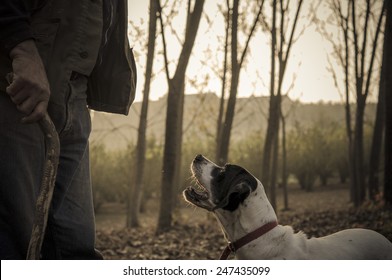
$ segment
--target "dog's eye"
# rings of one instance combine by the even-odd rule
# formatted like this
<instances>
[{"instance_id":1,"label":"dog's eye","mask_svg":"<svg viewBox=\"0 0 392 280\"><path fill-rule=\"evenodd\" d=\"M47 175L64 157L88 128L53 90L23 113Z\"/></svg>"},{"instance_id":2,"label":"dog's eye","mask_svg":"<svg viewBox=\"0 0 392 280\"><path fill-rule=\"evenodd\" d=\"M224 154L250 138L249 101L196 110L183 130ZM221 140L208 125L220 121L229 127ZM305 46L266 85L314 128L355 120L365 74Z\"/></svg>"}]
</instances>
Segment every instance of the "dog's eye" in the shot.
<instances>
[{"instance_id":1,"label":"dog's eye","mask_svg":"<svg viewBox=\"0 0 392 280\"><path fill-rule=\"evenodd\" d=\"M216 181L219 182L223 180L225 176L225 172L222 170L217 174L216 179Z\"/></svg>"}]
</instances>

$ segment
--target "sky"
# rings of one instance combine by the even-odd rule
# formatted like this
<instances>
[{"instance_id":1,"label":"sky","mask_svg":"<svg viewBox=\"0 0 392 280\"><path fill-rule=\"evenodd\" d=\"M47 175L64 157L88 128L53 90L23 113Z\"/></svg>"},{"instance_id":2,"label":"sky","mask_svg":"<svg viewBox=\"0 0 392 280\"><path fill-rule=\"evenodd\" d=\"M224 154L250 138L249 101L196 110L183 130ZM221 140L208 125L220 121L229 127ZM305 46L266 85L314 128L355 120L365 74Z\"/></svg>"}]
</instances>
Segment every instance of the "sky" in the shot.
<instances>
[{"instance_id":1,"label":"sky","mask_svg":"<svg viewBox=\"0 0 392 280\"><path fill-rule=\"evenodd\" d=\"M313 102L341 102L342 98L336 88L331 74L328 70L327 54L331 48L327 41L322 38L308 18L309 4L313 1L306 1L302 10L301 23L309 25L298 39L292 49L283 87L283 93L288 93L290 98L308 103ZM217 69L222 69L224 36L224 21L218 9L218 4L226 1L212 0L206 0L204 7L204 14L202 18L192 55L187 71L187 76L190 80L186 85L186 94L213 92L220 96L221 88L221 79L216 75ZM270 49L270 36L262 32L259 25L256 34L252 39L246 59L246 64L241 73L238 97L259 96L265 96L269 94ZM130 25L129 30L130 46L133 47L138 67L138 81L136 101L141 101L144 82L146 47L148 28L148 0L142 1L129 1L128 8ZM167 84L163 66L161 37L159 33L157 40L154 64L154 70L156 74L152 82L150 96L153 101L167 94ZM175 61L179 54L181 46L178 39L169 30L165 30L168 44L171 76L175 69ZM178 35L182 41L185 22L186 5L180 13L171 19ZM245 42L245 36L239 36L240 51ZM254 15L249 15L249 21L253 20ZM141 30L141 32L135 32L135 26ZM318 14L323 16L324 11L320 10ZM269 9L268 1L265 9ZM164 16L164 21L168 20ZM188 1L179 1L185 3Z\"/></svg>"}]
</instances>

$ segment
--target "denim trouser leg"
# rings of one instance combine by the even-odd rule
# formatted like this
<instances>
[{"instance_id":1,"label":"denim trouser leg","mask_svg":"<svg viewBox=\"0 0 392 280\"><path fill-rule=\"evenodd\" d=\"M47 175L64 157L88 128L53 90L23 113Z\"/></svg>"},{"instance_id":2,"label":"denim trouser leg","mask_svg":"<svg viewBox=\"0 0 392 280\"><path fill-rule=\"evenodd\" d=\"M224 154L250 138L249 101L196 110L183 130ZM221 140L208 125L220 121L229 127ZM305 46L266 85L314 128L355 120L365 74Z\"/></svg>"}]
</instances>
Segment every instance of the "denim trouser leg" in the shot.
<instances>
[{"instance_id":1,"label":"denim trouser leg","mask_svg":"<svg viewBox=\"0 0 392 280\"><path fill-rule=\"evenodd\" d=\"M23 116L17 111L15 106L4 92L0 92L0 259L23 259L26 255L28 243L30 238L36 199L40 184L45 150L44 141L39 126L35 124L24 125L19 122Z\"/></svg>"},{"instance_id":2,"label":"denim trouser leg","mask_svg":"<svg viewBox=\"0 0 392 280\"><path fill-rule=\"evenodd\" d=\"M95 236L95 230L89 167L88 139L91 128L91 121L86 105L86 77L79 76L76 80L70 81L68 93L64 98L64 105L50 104L48 110L59 132L60 138L60 161L53 198L49 214L47 230L42 251L42 257L46 259L89 259L97 257L94 250ZM37 124L29 125L19 124L20 115L4 94L1 94L0 105L0 119L15 115L16 116L0 127L0 192L1 196L0 215L0 258L24 258L30 237L36 199L40 184L44 157L44 144L42 134ZM3 107L7 107L7 112L3 111Z\"/></svg>"}]
</instances>

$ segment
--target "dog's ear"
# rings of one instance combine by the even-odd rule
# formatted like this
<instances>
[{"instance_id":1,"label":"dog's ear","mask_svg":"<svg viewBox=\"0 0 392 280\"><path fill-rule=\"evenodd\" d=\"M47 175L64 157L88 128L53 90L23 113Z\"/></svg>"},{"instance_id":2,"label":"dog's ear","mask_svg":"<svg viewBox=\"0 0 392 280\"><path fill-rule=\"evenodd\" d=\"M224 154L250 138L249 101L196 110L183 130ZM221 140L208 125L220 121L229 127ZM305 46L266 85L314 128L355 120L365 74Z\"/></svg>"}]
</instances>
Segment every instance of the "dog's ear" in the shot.
<instances>
[{"instance_id":1,"label":"dog's ear","mask_svg":"<svg viewBox=\"0 0 392 280\"><path fill-rule=\"evenodd\" d=\"M233 186L232 186L226 196L215 208L221 208L225 210L231 211L231 212L236 210L240 204L241 203L248 197L252 190L252 186L247 181L243 181Z\"/></svg>"}]
</instances>

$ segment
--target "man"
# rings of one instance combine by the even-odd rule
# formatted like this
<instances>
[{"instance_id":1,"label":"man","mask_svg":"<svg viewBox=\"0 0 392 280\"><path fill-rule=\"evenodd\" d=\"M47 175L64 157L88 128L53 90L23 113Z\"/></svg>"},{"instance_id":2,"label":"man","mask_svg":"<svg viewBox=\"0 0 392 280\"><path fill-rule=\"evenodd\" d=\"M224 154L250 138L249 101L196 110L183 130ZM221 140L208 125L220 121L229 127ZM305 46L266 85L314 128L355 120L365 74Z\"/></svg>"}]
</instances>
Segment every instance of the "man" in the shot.
<instances>
[{"instance_id":1,"label":"man","mask_svg":"<svg viewBox=\"0 0 392 280\"><path fill-rule=\"evenodd\" d=\"M88 108L114 113L127 114L134 97L136 82L136 69L132 53L129 47L127 36L127 0L2 0L0 7L0 259L25 259L32 228L36 200L42 176L42 169L45 156L44 138L37 123L43 116L47 110L55 125L60 139L60 160L54 193L48 219L48 223L41 254L43 259L95 259L101 257L95 249L95 227L89 169L88 139L91 128L91 122ZM9 72L13 73L13 82L9 85L5 77Z\"/></svg>"}]
</instances>

